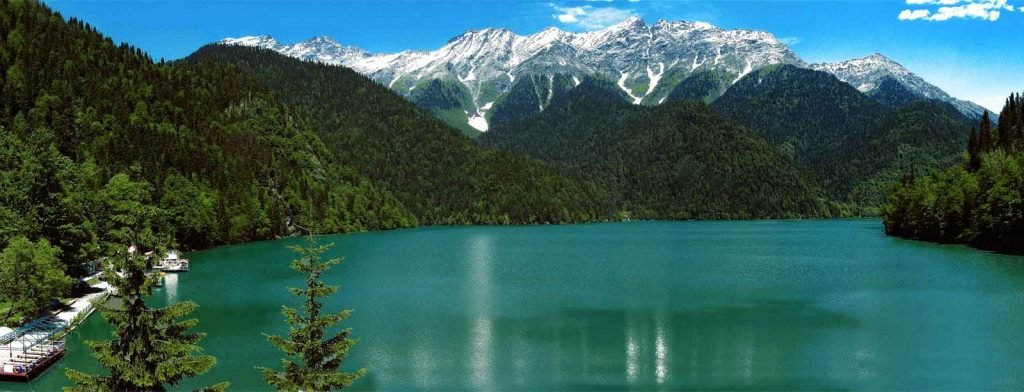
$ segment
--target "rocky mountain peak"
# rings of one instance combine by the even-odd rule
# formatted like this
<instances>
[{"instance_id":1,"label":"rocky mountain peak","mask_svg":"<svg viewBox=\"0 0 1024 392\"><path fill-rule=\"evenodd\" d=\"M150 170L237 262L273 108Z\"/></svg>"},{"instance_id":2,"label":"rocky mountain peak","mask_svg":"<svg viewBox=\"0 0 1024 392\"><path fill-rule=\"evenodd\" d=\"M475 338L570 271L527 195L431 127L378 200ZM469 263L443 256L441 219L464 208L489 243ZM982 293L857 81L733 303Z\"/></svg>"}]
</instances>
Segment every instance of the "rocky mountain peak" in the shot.
<instances>
[{"instance_id":1,"label":"rocky mountain peak","mask_svg":"<svg viewBox=\"0 0 1024 392\"><path fill-rule=\"evenodd\" d=\"M649 26L639 17L634 16L601 30L578 33L565 31L552 27L524 37L502 27L471 30L451 39L441 48L431 51L406 51L398 53L370 53L354 47L344 46L328 37L321 36L290 45L281 45L268 36L228 38L219 43L271 48L283 54L307 60L347 66L405 95L410 94L419 84L436 79L453 80L463 85L472 97L472 107L463 108L467 116L481 123L493 103L513 86L518 77L526 75L568 75L577 77L596 76L613 81L637 103L656 105L664 100L673 87L688 75L702 71L714 71L731 84L755 70L768 65L787 64L828 72L866 93L875 89L884 78L892 78L923 97L951 102L969 116L980 106L954 99L889 58L877 53L863 58L841 62L808 65L772 34L755 30L726 30L704 22L660 20Z\"/></svg>"}]
</instances>

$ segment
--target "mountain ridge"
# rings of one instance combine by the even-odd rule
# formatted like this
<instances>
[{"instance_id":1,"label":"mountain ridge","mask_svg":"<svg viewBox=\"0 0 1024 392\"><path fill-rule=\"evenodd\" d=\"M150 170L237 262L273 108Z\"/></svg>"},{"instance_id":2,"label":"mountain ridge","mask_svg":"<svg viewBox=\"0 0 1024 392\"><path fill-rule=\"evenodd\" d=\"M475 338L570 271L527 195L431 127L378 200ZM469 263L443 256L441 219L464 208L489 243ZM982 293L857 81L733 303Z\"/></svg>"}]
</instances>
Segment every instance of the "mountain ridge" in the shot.
<instances>
[{"instance_id":1,"label":"mountain ridge","mask_svg":"<svg viewBox=\"0 0 1024 392\"><path fill-rule=\"evenodd\" d=\"M221 39L220 44L253 46L275 50L291 57L349 67L406 96L427 80L448 78L462 82L472 93L473 105L464 109L469 117L489 115L487 107L508 91L519 76L565 74L580 78L587 75L597 75L616 82L635 102L661 103L672 88L657 88L669 70L683 70L687 74L699 69L718 70L723 74L737 75L735 80L762 66L781 63L807 66L804 62L784 44L769 33L752 30L725 30L706 23L681 21L674 22L660 21L650 26L638 18L631 18L600 31L578 33L568 32L552 27L531 35L518 35L507 29L495 28L468 31L450 40L439 49L432 51L408 51L386 54L373 54L316 37L290 45L282 45L268 36Z\"/></svg>"},{"instance_id":2,"label":"mountain ridge","mask_svg":"<svg viewBox=\"0 0 1024 392\"><path fill-rule=\"evenodd\" d=\"M985 109L979 105L952 97L949 94L910 71L902 65L880 53L875 53L862 58L830 63L819 63L810 65L811 69L828 72L862 92L871 96L876 92L887 79L899 83L919 99L931 99L949 103L968 118L980 119Z\"/></svg>"},{"instance_id":3,"label":"mountain ridge","mask_svg":"<svg viewBox=\"0 0 1024 392\"><path fill-rule=\"evenodd\" d=\"M968 118L980 118L984 108L971 102L957 99L914 74L898 63L878 53L863 58L831 63L808 64L784 43L768 32L742 29L727 30L702 22L660 20L650 25L636 16L604 29L588 32L569 32L551 26L534 34L520 35L506 28L490 28L470 30L449 40L438 50L408 50L396 53L373 53L351 46L345 46L328 37L318 36L292 44L281 44L269 36L253 36L223 39L217 43L262 47L305 60L349 67L407 97L423 83L433 79L452 79L464 84L471 94L473 102L462 109L465 119L454 125L486 131L495 101L510 90L519 76L567 74L580 78L586 75L597 75L613 81L637 103L654 106L663 103L677 85L692 74L708 71L730 76L729 86L746 75L767 65L786 64L828 72L859 89L879 85L886 76L899 82L919 99L935 99L952 104Z\"/></svg>"}]
</instances>

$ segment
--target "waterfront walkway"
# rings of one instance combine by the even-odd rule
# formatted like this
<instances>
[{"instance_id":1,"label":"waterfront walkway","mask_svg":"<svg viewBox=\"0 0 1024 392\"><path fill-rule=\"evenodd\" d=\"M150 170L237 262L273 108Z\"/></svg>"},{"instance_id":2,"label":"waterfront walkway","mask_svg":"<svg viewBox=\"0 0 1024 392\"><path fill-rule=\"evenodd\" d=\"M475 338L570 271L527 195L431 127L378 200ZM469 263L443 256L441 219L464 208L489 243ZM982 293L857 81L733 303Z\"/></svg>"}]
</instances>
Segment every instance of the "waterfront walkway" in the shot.
<instances>
[{"instance_id":1,"label":"waterfront walkway","mask_svg":"<svg viewBox=\"0 0 1024 392\"><path fill-rule=\"evenodd\" d=\"M104 298L109 294L110 286L106 281L101 281L96 284L89 286L93 289L98 291L76 299L65 309L55 314L55 316L70 323L82 314L87 314L93 311L93 302L98 298Z\"/></svg>"}]
</instances>

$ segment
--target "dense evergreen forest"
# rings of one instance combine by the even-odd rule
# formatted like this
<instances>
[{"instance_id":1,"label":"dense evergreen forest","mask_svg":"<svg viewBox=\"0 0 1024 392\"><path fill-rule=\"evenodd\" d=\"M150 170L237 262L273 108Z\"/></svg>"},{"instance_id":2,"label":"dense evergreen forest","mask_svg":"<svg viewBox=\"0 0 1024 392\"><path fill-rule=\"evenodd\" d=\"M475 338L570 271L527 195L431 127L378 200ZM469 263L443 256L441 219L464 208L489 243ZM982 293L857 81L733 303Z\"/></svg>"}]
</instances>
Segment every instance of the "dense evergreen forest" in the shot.
<instances>
[{"instance_id":1,"label":"dense evergreen forest","mask_svg":"<svg viewBox=\"0 0 1024 392\"><path fill-rule=\"evenodd\" d=\"M0 10L0 97L0 244L18 236L46 240L60 249L60 256L71 271L79 271L81 263L94 259L112 222L108 211L118 198L130 197L159 208L159 225L173 233L180 247L190 248L290 235L295 225L313 226L325 231L348 231L399 228L417 224L417 219L391 193L376 186L350 166L341 164L299 117L248 74L231 65L156 63L139 49L123 44L117 45L83 21L65 18L35 1L3 1Z\"/></svg>"},{"instance_id":2,"label":"dense evergreen forest","mask_svg":"<svg viewBox=\"0 0 1024 392\"><path fill-rule=\"evenodd\" d=\"M815 217L830 216L836 213L814 185L802 177L798 168L759 137L743 127L720 116L703 102L687 101L669 103L654 107L634 105L626 101L624 93L610 82L587 77L580 85L552 102L540 115L506 125L498 125L479 139L482 144L525 152L555 166L575 177L595 182L610 193L617 208L634 217L668 219L725 219Z\"/></svg>"},{"instance_id":3,"label":"dense evergreen forest","mask_svg":"<svg viewBox=\"0 0 1024 392\"><path fill-rule=\"evenodd\" d=\"M747 126L802 166L832 199L853 206L879 207L884 201L885 186L909 171L925 172L954 165L967 139L970 123L950 105L938 101L918 100L889 101L897 108L890 108L827 73L785 65L765 67L746 76L727 90L712 106L723 114Z\"/></svg>"},{"instance_id":4,"label":"dense evergreen forest","mask_svg":"<svg viewBox=\"0 0 1024 392\"><path fill-rule=\"evenodd\" d=\"M441 79L433 79L418 84L408 97L408 100L420 108L427 111L435 117L460 130L465 135L472 138L479 136L481 132L469 125L466 117L468 110L475 110L475 106L470 92L461 82Z\"/></svg>"},{"instance_id":5,"label":"dense evergreen forest","mask_svg":"<svg viewBox=\"0 0 1024 392\"><path fill-rule=\"evenodd\" d=\"M497 125L511 123L537 114L543 111L545 107L550 106L553 100L565 94L576 85L572 75L558 74L546 77L539 75L525 75L518 78L508 91L496 100L488 114L489 123L492 127Z\"/></svg>"},{"instance_id":6,"label":"dense evergreen forest","mask_svg":"<svg viewBox=\"0 0 1024 392\"><path fill-rule=\"evenodd\" d=\"M190 64L233 64L256 75L297 111L319 134L341 161L352 165L395 195L424 224L494 224L559 223L609 219L615 212L602 191L592 184L570 180L536 160L517 153L480 147L471 140L388 89L347 68L300 61L268 50L236 46L210 45L200 49L185 61Z\"/></svg>"},{"instance_id":7,"label":"dense evergreen forest","mask_svg":"<svg viewBox=\"0 0 1024 392\"><path fill-rule=\"evenodd\" d=\"M891 190L890 202L883 211L886 233L902 237L947 243L964 243L980 248L1013 253L1024 253L1024 100L1020 94L1011 94L1001 112L998 126L993 126L987 112L978 127L972 130L968 142L968 156L963 164L927 175L916 176L911 173Z\"/></svg>"},{"instance_id":8,"label":"dense evergreen forest","mask_svg":"<svg viewBox=\"0 0 1024 392\"><path fill-rule=\"evenodd\" d=\"M715 70L698 70L684 79L667 94L666 101L672 101L690 99L695 99L710 103L722 95L729 87L729 77L736 78L732 75L723 75L721 71Z\"/></svg>"}]
</instances>

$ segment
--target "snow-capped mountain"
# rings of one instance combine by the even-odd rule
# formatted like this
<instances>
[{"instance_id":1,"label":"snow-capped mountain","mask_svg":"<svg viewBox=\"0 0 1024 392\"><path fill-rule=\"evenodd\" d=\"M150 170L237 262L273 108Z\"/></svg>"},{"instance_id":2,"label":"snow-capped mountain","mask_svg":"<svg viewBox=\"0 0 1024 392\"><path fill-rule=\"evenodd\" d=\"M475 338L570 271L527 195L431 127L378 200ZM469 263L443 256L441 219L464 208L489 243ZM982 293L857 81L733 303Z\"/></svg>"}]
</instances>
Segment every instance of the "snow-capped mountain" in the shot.
<instances>
[{"instance_id":1,"label":"snow-capped mountain","mask_svg":"<svg viewBox=\"0 0 1024 392\"><path fill-rule=\"evenodd\" d=\"M869 91L884 77L892 77L920 96L948 101L969 116L981 108L973 103L957 100L893 62L879 55L841 63L808 65L784 44L769 33L749 30L727 30L702 22L668 22L663 20L649 26L640 18L634 17L602 30L579 33L550 28L531 35L518 35L507 29L492 28L467 32L452 39L439 49L432 51L409 51L385 54L371 53L355 47L342 45L328 37L316 37L293 44L281 44L269 36L255 36L223 39L218 43L266 48L296 58L349 67L406 96L423 83L437 78L465 86L472 98L472 106L464 108L467 123L480 130L486 130L489 110L520 76L565 74L578 81L585 75L596 75L613 81L638 104L659 105L679 83L692 73L703 70L713 70L733 83L754 70L768 65L787 64L829 72L864 91Z\"/></svg>"},{"instance_id":2,"label":"snow-capped mountain","mask_svg":"<svg viewBox=\"0 0 1024 392\"><path fill-rule=\"evenodd\" d=\"M672 82L677 83L686 75L700 69L716 69L737 79L762 66L781 63L807 66L788 47L768 33L748 30L724 30L706 23L660 21L650 26L634 17L600 31L575 33L552 28L527 36L518 35L507 29L487 29L467 32L451 40L440 49L432 51L408 51L390 54L372 54L357 48L344 46L326 37L317 37L290 45L281 44L268 36L228 38L219 43L268 48L300 59L347 66L403 94L408 94L421 82L433 79L445 79L461 82L471 93L475 107L467 108L471 117L484 117L488 108L499 96L510 88L518 76L564 74L579 76L595 74L614 81L638 103L659 103L671 89L658 86L666 75L673 74ZM477 129L485 129L485 123L476 120Z\"/></svg>"},{"instance_id":3,"label":"snow-capped mountain","mask_svg":"<svg viewBox=\"0 0 1024 392\"><path fill-rule=\"evenodd\" d=\"M812 64L809 68L830 73L834 75L839 79L855 87L862 92L870 95L879 88L887 78L897 82L914 95L924 98L937 100L949 103L968 118L980 118L985 109L974 103L957 99L911 72L900 64L881 54L877 53L863 58L833 63Z\"/></svg>"}]
</instances>

